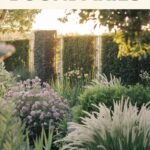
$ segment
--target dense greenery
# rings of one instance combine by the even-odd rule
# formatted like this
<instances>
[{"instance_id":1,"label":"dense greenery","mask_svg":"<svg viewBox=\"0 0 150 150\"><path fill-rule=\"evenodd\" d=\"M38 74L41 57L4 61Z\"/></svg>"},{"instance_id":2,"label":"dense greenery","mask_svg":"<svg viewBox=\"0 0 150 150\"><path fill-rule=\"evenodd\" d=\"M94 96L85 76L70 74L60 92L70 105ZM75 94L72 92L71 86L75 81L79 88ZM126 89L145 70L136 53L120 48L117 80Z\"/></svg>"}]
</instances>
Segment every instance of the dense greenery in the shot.
<instances>
[{"instance_id":1,"label":"dense greenery","mask_svg":"<svg viewBox=\"0 0 150 150\"><path fill-rule=\"evenodd\" d=\"M67 100L69 104L70 108L71 107L75 106L78 102L78 98L80 94L84 91L84 86L89 82L84 81L80 82L82 81L78 82L77 80L73 85L71 81L65 78L62 80L58 80L58 79L52 82L51 81L51 85L55 90L62 98Z\"/></svg>"},{"instance_id":2,"label":"dense greenery","mask_svg":"<svg viewBox=\"0 0 150 150\"><path fill-rule=\"evenodd\" d=\"M46 80L51 79L55 77L55 64L54 59L55 61L56 42L56 32L54 31L36 31L35 34L34 51L35 69L36 74L43 80Z\"/></svg>"},{"instance_id":3,"label":"dense greenery","mask_svg":"<svg viewBox=\"0 0 150 150\"><path fill-rule=\"evenodd\" d=\"M63 67L64 75L65 75L70 78L84 79L87 76L92 77L95 70L95 58L96 54L95 43L95 37L93 36L66 36L68 37L64 37L63 57Z\"/></svg>"},{"instance_id":4,"label":"dense greenery","mask_svg":"<svg viewBox=\"0 0 150 150\"><path fill-rule=\"evenodd\" d=\"M134 84L141 81L140 76L139 76L142 70L145 71L150 72L150 55L148 55L144 58L140 60L139 59L130 57L131 56L125 57L120 58L122 59L117 58L118 52L118 46L113 40L113 35L103 35L102 38L102 72L106 74L109 78L110 73L116 76L117 77L121 77L123 83L126 84ZM144 43L149 43L150 40L149 39L148 35L150 35L150 34L146 33L145 34L142 38Z\"/></svg>"},{"instance_id":5,"label":"dense greenery","mask_svg":"<svg viewBox=\"0 0 150 150\"><path fill-rule=\"evenodd\" d=\"M39 10L25 10L21 9L15 10L7 9L9 10L5 9L1 9L0 12L0 28L1 26L0 31L1 33L10 32L22 32L29 31L31 29L33 20L34 20L36 14L39 13Z\"/></svg>"},{"instance_id":6,"label":"dense greenery","mask_svg":"<svg viewBox=\"0 0 150 150\"><path fill-rule=\"evenodd\" d=\"M30 49L29 48L29 40L17 40L15 41L9 41L5 42L8 43L12 44L16 49L16 52L9 58L5 60L5 65L7 70L10 71L14 72L15 74L19 74L25 78L25 73L28 74L29 74L29 53Z\"/></svg>"},{"instance_id":7,"label":"dense greenery","mask_svg":"<svg viewBox=\"0 0 150 150\"><path fill-rule=\"evenodd\" d=\"M132 104L137 104L137 107L140 108L145 103L149 102L150 98L150 87L143 87L142 85L138 85L130 86L126 87L122 85L117 83L118 84L112 83L114 84L108 84L113 81L111 81L105 84L102 83L94 84L88 88L81 94L79 98L80 104L79 106L76 106L75 111L74 117L76 120L80 120L79 117L83 115L82 111L84 110L90 112L95 110L95 108L90 104L94 104L97 105L100 103L104 103L107 107L112 108L113 104L113 100L118 102L123 95L126 99L127 98L129 97L129 101L130 100Z\"/></svg>"}]
</instances>

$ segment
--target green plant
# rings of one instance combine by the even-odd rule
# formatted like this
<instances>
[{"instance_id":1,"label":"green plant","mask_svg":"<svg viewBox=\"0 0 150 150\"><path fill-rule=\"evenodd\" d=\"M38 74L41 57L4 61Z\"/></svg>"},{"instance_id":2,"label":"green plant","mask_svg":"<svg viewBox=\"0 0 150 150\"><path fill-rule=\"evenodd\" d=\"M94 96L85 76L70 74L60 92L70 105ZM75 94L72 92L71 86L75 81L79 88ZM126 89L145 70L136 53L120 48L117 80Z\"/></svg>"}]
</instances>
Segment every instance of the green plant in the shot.
<instances>
[{"instance_id":1,"label":"green plant","mask_svg":"<svg viewBox=\"0 0 150 150\"><path fill-rule=\"evenodd\" d=\"M117 57L119 49L118 50L118 46L113 40L114 35L107 35L107 34L102 36L102 71L108 78L110 74L110 73L118 78L119 76L121 79L123 84L135 84L141 81L140 77L139 76L141 70L145 70L145 71L149 72L150 68L150 55L146 55L146 57L140 60L137 58L133 58L129 56L120 58ZM141 38L143 43L149 43L149 33L150 32L146 33L144 31L143 36L139 37Z\"/></svg>"},{"instance_id":2,"label":"green plant","mask_svg":"<svg viewBox=\"0 0 150 150\"><path fill-rule=\"evenodd\" d=\"M63 99L67 99L68 102L71 107L78 103L78 96L83 92L84 86L86 83L86 81L83 81L77 82L73 84L72 83L71 81L65 78L62 80L56 80L51 82L52 87L54 88L61 97L63 97Z\"/></svg>"},{"instance_id":3,"label":"green plant","mask_svg":"<svg viewBox=\"0 0 150 150\"><path fill-rule=\"evenodd\" d=\"M37 137L35 141L34 140L34 144L35 150L51 150L52 142L52 140L53 132L52 130L49 126L48 135L47 134L44 129L43 127L41 133L40 137Z\"/></svg>"},{"instance_id":4,"label":"green plant","mask_svg":"<svg viewBox=\"0 0 150 150\"><path fill-rule=\"evenodd\" d=\"M23 134L23 129L24 129L19 119L15 117L14 116L12 112L13 112L14 108L13 104L10 102L5 101L7 100L0 100L0 149L3 150L26 150L26 145L25 140L24 142L25 136Z\"/></svg>"},{"instance_id":5,"label":"green plant","mask_svg":"<svg viewBox=\"0 0 150 150\"><path fill-rule=\"evenodd\" d=\"M136 84L138 85L130 86L127 88L126 89L124 92L124 95L127 97L129 97L132 103L133 104L135 104L136 103L139 109L140 108L141 108L142 105L147 103L148 101L149 103L150 97L150 87L143 87L142 85Z\"/></svg>"},{"instance_id":6,"label":"green plant","mask_svg":"<svg viewBox=\"0 0 150 150\"><path fill-rule=\"evenodd\" d=\"M92 103L98 105L99 103L103 103L108 107L113 109L113 99L116 101L121 100L119 99L123 96L127 98L129 97L132 104L134 104L136 103L139 109L140 109L143 104L148 102L150 99L150 88L148 87L144 87L141 85L134 85L126 87L126 86L121 85L121 83L115 78L110 77L113 79L109 81L107 78L105 78L95 84L95 82L89 86L88 87L79 97L79 106L76 106L74 113L74 118L75 118L79 121L81 116L83 116L82 110L84 110L90 112L96 110L94 109L96 108L91 106Z\"/></svg>"},{"instance_id":7,"label":"green plant","mask_svg":"<svg viewBox=\"0 0 150 150\"><path fill-rule=\"evenodd\" d=\"M136 106L136 105L133 106L128 100L124 99L123 99L119 102L114 102L113 106L114 110L109 109L105 104L99 104L99 106L95 106L98 110L98 112L92 112L91 114L85 111L86 117L82 118L82 124L74 123L70 123L69 131L70 130L71 131L64 139L60 140L66 142L66 143L62 148L62 150L118 150L146 150L150 149L150 127L149 129L150 121L149 117L150 115L150 108L148 107L149 103L147 105L143 105L140 111L139 110Z\"/></svg>"},{"instance_id":8,"label":"green plant","mask_svg":"<svg viewBox=\"0 0 150 150\"><path fill-rule=\"evenodd\" d=\"M15 83L15 79L12 74L5 69L5 66L3 62L1 63L0 64L0 96L4 95L4 94L8 88L9 88Z\"/></svg>"}]
</instances>

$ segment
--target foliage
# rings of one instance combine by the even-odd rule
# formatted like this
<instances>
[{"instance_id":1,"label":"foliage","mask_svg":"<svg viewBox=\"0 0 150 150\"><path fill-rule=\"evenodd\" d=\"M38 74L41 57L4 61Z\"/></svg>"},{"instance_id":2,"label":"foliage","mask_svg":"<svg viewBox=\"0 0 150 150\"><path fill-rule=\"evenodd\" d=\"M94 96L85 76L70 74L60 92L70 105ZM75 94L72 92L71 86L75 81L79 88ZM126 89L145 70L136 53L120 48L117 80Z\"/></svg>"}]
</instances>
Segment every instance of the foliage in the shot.
<instances>
[{"instance_id":1,"label":"foliage","mask_svg":"<svg viewBox=\"0 0 150 150\"><path fill-rule=\"evenodd\" d=\"M53 132L52 130L49 126L48 135L46 133L43 127L41 133L40 137L37 137L34 143L35 150L51 150L52 142L52 140Z\"/></svg>"},{"instance_id":2,"label":"foliage","mask_svg":"<svg viewBox=\"0 0 150 150\"><path fill-rule=\"evenodd\" d=\"M3 150L33 150L33 148L30 146L29 141L28 134L24 135L23 133L24 129L24 126L19 119L20 118L15 117L13 113L12 113L14 110L14 103L13 105L12 101L0 100L0 139L0 149ZM49 126L48 135L46 133L43 127L42 130L39 138L38 136L34 142L34 149L36 150L50 150L52 143L52 130Z\"/></svg>"},{"instance_id":3,"label":"foliage","mask_svg":"<svg viewBox=\"0 0 150 150\"><path fill-rule=\"evenodd\" d=\"M15 82L15 79L12 74L8 72L5 68L5 66L3 62L1 63L0 64L0 96L1 96L5 93L8 88L12 86Z\"/></svg>"},{"instance_id":4,"label":"foliage","mask_svg":"<svg viewBox=\"0 0 150 150\"><path fill-rule=\"evenodd\" d=\"M6 60L5 61L5 65L7 70L10 71L16 72L20 70L25 70L29 71L29 40L17 40L15 41L7 41L7 43L11 44L16 48L16 52L9 58Z\"/></svg>"},{"instance_id":5,"label":"foliage","mask_svg":"<svg viewBox=\"0 0 150 150\"><path fill-rule=\"evenodd\" d=\"M56 42L56 32L54 31L36 31L35 34L34 50L35 50L34 54L35 66L35 70L37 75L43 80L53 79L55 76L54 60L55 56Z\"/></svg>"},{"instance_id":6,"label":"foliage","mask_svg":"<svg viewBox=\"0 0 150 150\"><path fill-rule=\"evenodd\" d=\"M54 128L54 133L61 119L63 119L67 110L67 106L56 93L47 83L43 82L37 77L34 79L29 79L25 81L19 83L8 91L6 98L9 100L13 100L13 98L16 105L15 110L15 114L21 118L22 122L24 122L29 131L29 136L32 142L41 132L43 126L46 131L48 128L50 123Z\"/></svg>"},{"instance_id":7,"label":"foliage","mask_svg":"<svg viewBox=\"0 0 150 150\"><path fill-rule=\"evenodd\" d=\"M132 104L137 104L138 108L140 109L143 104L149 102L150 98L150 88L148 87L143 87L142 85L138 85L130 86L126 87L122 85L117 83L111 84L109 84L114 82L110 80L107 81L107 83L105 78L104 82L99 82L99 84L94 85L90 85L90 89L89 87L80 95L79 100L80 101L79 106L77 106L74 112L74 116L77 121L80 121L79 117L83 115L82 110L89 111L87 112L95 111L95 108L91 106L92 103L98 105L99 103L103 103L108 107L114 109L112 108L113 104L113 100L118 101L119 101L122 96L123 96L126 98L128 98L129 97Z\"/></svg>"},{"instance_id":8,"label":"foliage","mask_svg":"<svg viewBox=\"0 0 150 150\"><path fill-rule=\"evenodd\" d=\"M54 143L55 147L58 147L56 148L60 150L62 146L64 143L63 142L59 143L56 141L62 139L63 138L67 135L68 131L68 121L71 121L72 119L68 117L67 117L62 120L61 121L59 124L57 131L57 134L53 136ZM67 115L70 116L70 115L71 114Z\"/></svg>"},{"instance_id":9,"label":"foliage","mask_svg":"<svg viewBox=\"0 0 150 150\"><path fill-rule=\"evenodd\" d=\"M72 78L83 79L87 76L90 78L93 77L93 73L95 70L95 57L96 53L95 44L95 37L91 36L66 36L65 38L64 36L64 40L63 57L63 67L64 75L72 79Z\"/></svg>"},{"instance_id":10,"label":"foliage","mask_svg":"<svg viewBox=\"0 0 150 150\"><path fill-rule=\"evenodd\" d=\"M23 32L30 31L28 30L32 27L32 23L34 19L36 14L39 13L39 10L25 10L17 9L19 10L14 10L8 9L10 10L5 9L1 9L0 12L0 21L1 27L0 31L1 33L10 32Z\"/></svg>"},{"instance_id":11,"label":"foliage","mask_svg":"<svg viewBox=\"0 0 150 150\"><path fill-rule=\"evenodd\" d=\"M119 45L119 57L126 56L141 57L142 54L142 56L150 53L150 48L149 44L143 42L142 40L143 30L149 30L149 26L148 25L150 22L150 10L100 10L85 9L81 10L72 10L69 12L67 12L64 18L60 19L63 22L68 21L68 16L73 14L77 12L79 14L80 18L80 22L82 23L92 19L96 22L94 28L98 25L102 25L107 26L111 30L119 31L121 34L121 36L115 38L115 40Z\"/></svg>"},{"instance_id":12,"label":"foliage","mask_svg":"<svg viewBox=\"0 0 150 150\"><path fill-rule=\"evenodd\" d=\"M74 123L70 123L70 127L68 128L73 132L71 132L63 139L67 144L63 146L62 150L68 150L72 149L77 150L79 149L86 150L84 149L93 150L135 150L133 149L140 150L146 150L150 149L150 130L149 126L150 124L150 120L148 116L150 115L150 111L149 106L147 109L147 105L143 105L140 111L138 109L135 104L135 106L134 106L127 100L122 99L120 102L112 104L114 105L114 109L113 111L103 104L99 104L99 106L95 106L98 110L98 112L92 112L91 114L85 111L86 117L82 119L82 124Z\"/></svg>"},{"instance_id":13,"label":"foliage","mask_svg":"<svg viewBox=\"0 0 150 150\"><path fill-rule=\"evenodd\" d=\"M147 57L141 60L140 60L136 58L126 57L122 57L121 59L117 58L118 52L118 47L116 43L114 42L113 41L113 36L115 35L103 35L102 38L102 44L103 42L102 49L102 72L106 74L107 77L109 77L110 73L118 78L121 77L123 83L126 84L134 84L141 81L139 75L142 69L148 72L150 71L150 55L147 55ZM148 37L143 36L143 41L147 42Z\"/></svg>"},{"instance_id":14,"label":"foliage","mask_svg":"<svg viewBox=\"0 0 150 150\"><path fill-rule=\"evenodd\" d=\"M81 80L80 82L75 82L73 85L71 81L65 78L62 79L64 80L60 80L58 79L52 82L51 83L52 86L62 98L67 100L67 101L71 107L78 103L78 96L83 92L84 86L87 83Z\"/></svg>"},{"instance_id":15,"label":"foliage","mask_svg":"<svg viewBox=\"0 0 150 150\"><path fill-rule=\"evenodd\" d=\"M14 107L11 102L7 102L4 100L0 100L0 149L3 150L25 150L26 144L24 140L25 136L22 134L23 130L23 125L22 127L20 120L15 117L14 116L12 112L13 112L13 107Z\"/></svg>"}]
</instances>

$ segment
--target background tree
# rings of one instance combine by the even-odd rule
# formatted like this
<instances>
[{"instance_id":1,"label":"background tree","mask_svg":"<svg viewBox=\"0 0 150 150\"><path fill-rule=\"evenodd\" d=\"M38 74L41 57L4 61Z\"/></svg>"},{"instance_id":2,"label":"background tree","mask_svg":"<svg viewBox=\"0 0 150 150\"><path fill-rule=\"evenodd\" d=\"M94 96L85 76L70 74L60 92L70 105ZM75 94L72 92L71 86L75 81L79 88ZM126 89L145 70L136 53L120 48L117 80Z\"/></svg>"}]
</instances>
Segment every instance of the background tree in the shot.
<instances>
[{"instance_id":1,"label":"background tree","mask_svg":"<svg viewBox=\"0 0 150 150\"><path fill-rule=\"evenodd\" d=\"M79 12L80 19L80 23L82 23L86 22L91 19L96 22L94 27L98 26L103 25L108 27L110 31L114 30L116 33L114 37L115 42L118 43L119 47L119 51L118 55L119 57L123 56L127 56L129 55L133 57L137 57L141 58L143 56L147 56L145 55L150 54L150 42L145 42L145 40L143 40L143 37L147 36L147 32L143 32L146 31L150 32L150 10L93 10L87 9L89 10L84 9L86 10L77 11L79 10L73 10L67 11L65 16L66 17L58 19L63 22L69 21L68 20L68 16L74 13Z\"/></svg>"},{"instance_id":2,"label":"background tree","mask_svg":"<svg viewBox=\"0 0 150 150\"><path fill-rule=\"evenodd\" d=\"M11 10L1 9L0 12L0 31L1 33L12 32L22 32L29 31L32 26L32 24L34 20L36 14L39 13L39 10L21 10L19 9L15 10Z\"/></svg>"}]
</instances>

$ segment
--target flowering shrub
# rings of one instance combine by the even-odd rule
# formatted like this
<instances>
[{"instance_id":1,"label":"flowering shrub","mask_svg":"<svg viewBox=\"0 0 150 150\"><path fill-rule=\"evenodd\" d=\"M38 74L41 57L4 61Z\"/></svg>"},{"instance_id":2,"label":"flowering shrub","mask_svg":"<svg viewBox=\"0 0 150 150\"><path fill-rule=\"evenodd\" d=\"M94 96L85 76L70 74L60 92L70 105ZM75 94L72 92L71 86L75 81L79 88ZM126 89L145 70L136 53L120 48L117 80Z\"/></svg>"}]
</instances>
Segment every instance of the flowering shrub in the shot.
<instances>
[{"instance_id":1,"label":"flowering shrub","mask_svg":"<svg viewBox=\"0 0 150 150\"><path fill-rule=\"evenodd\" d=\"M140 111L139 110L136 106L130 105L132 104L127 101L129 100L123 100L123 99L118 103L114 103L114 111L112 111L106 106L102 104L99 104L99 107L95 106L100 111L91 113L86 113L87 117L83 118L82 119L82 124L74 123L70 123L70 128L69 126L70 133L64 139L60 140L66 143L61 150L116 150L149 150L150 148L150 117L149 119L150 113L150 108L147 108L147 105L143 105Z\"/></svg>"},{"instance_id":2,"label":"flowering shrub","mask_svg":"<svg viewBox=\"0 0 150 150\"><path fill-rule=\"evenodd\" d=\"M61 100L61 99L51 87L47 83L43 82L37 77L34 79L29 79L25 81L17 83L17 86L13 87L6 95L7 99L14 99L16 104L16 107L15 114L20 117L23 122L25 123L29 130L29 135L35 139L36 135L39 135L43 126L46 130L47 129L49 125L49 123L56 129L61 118L62 119L65 115L65 113L67 109L67 107L66 103Z\"/></svg>"}]
</instances>

